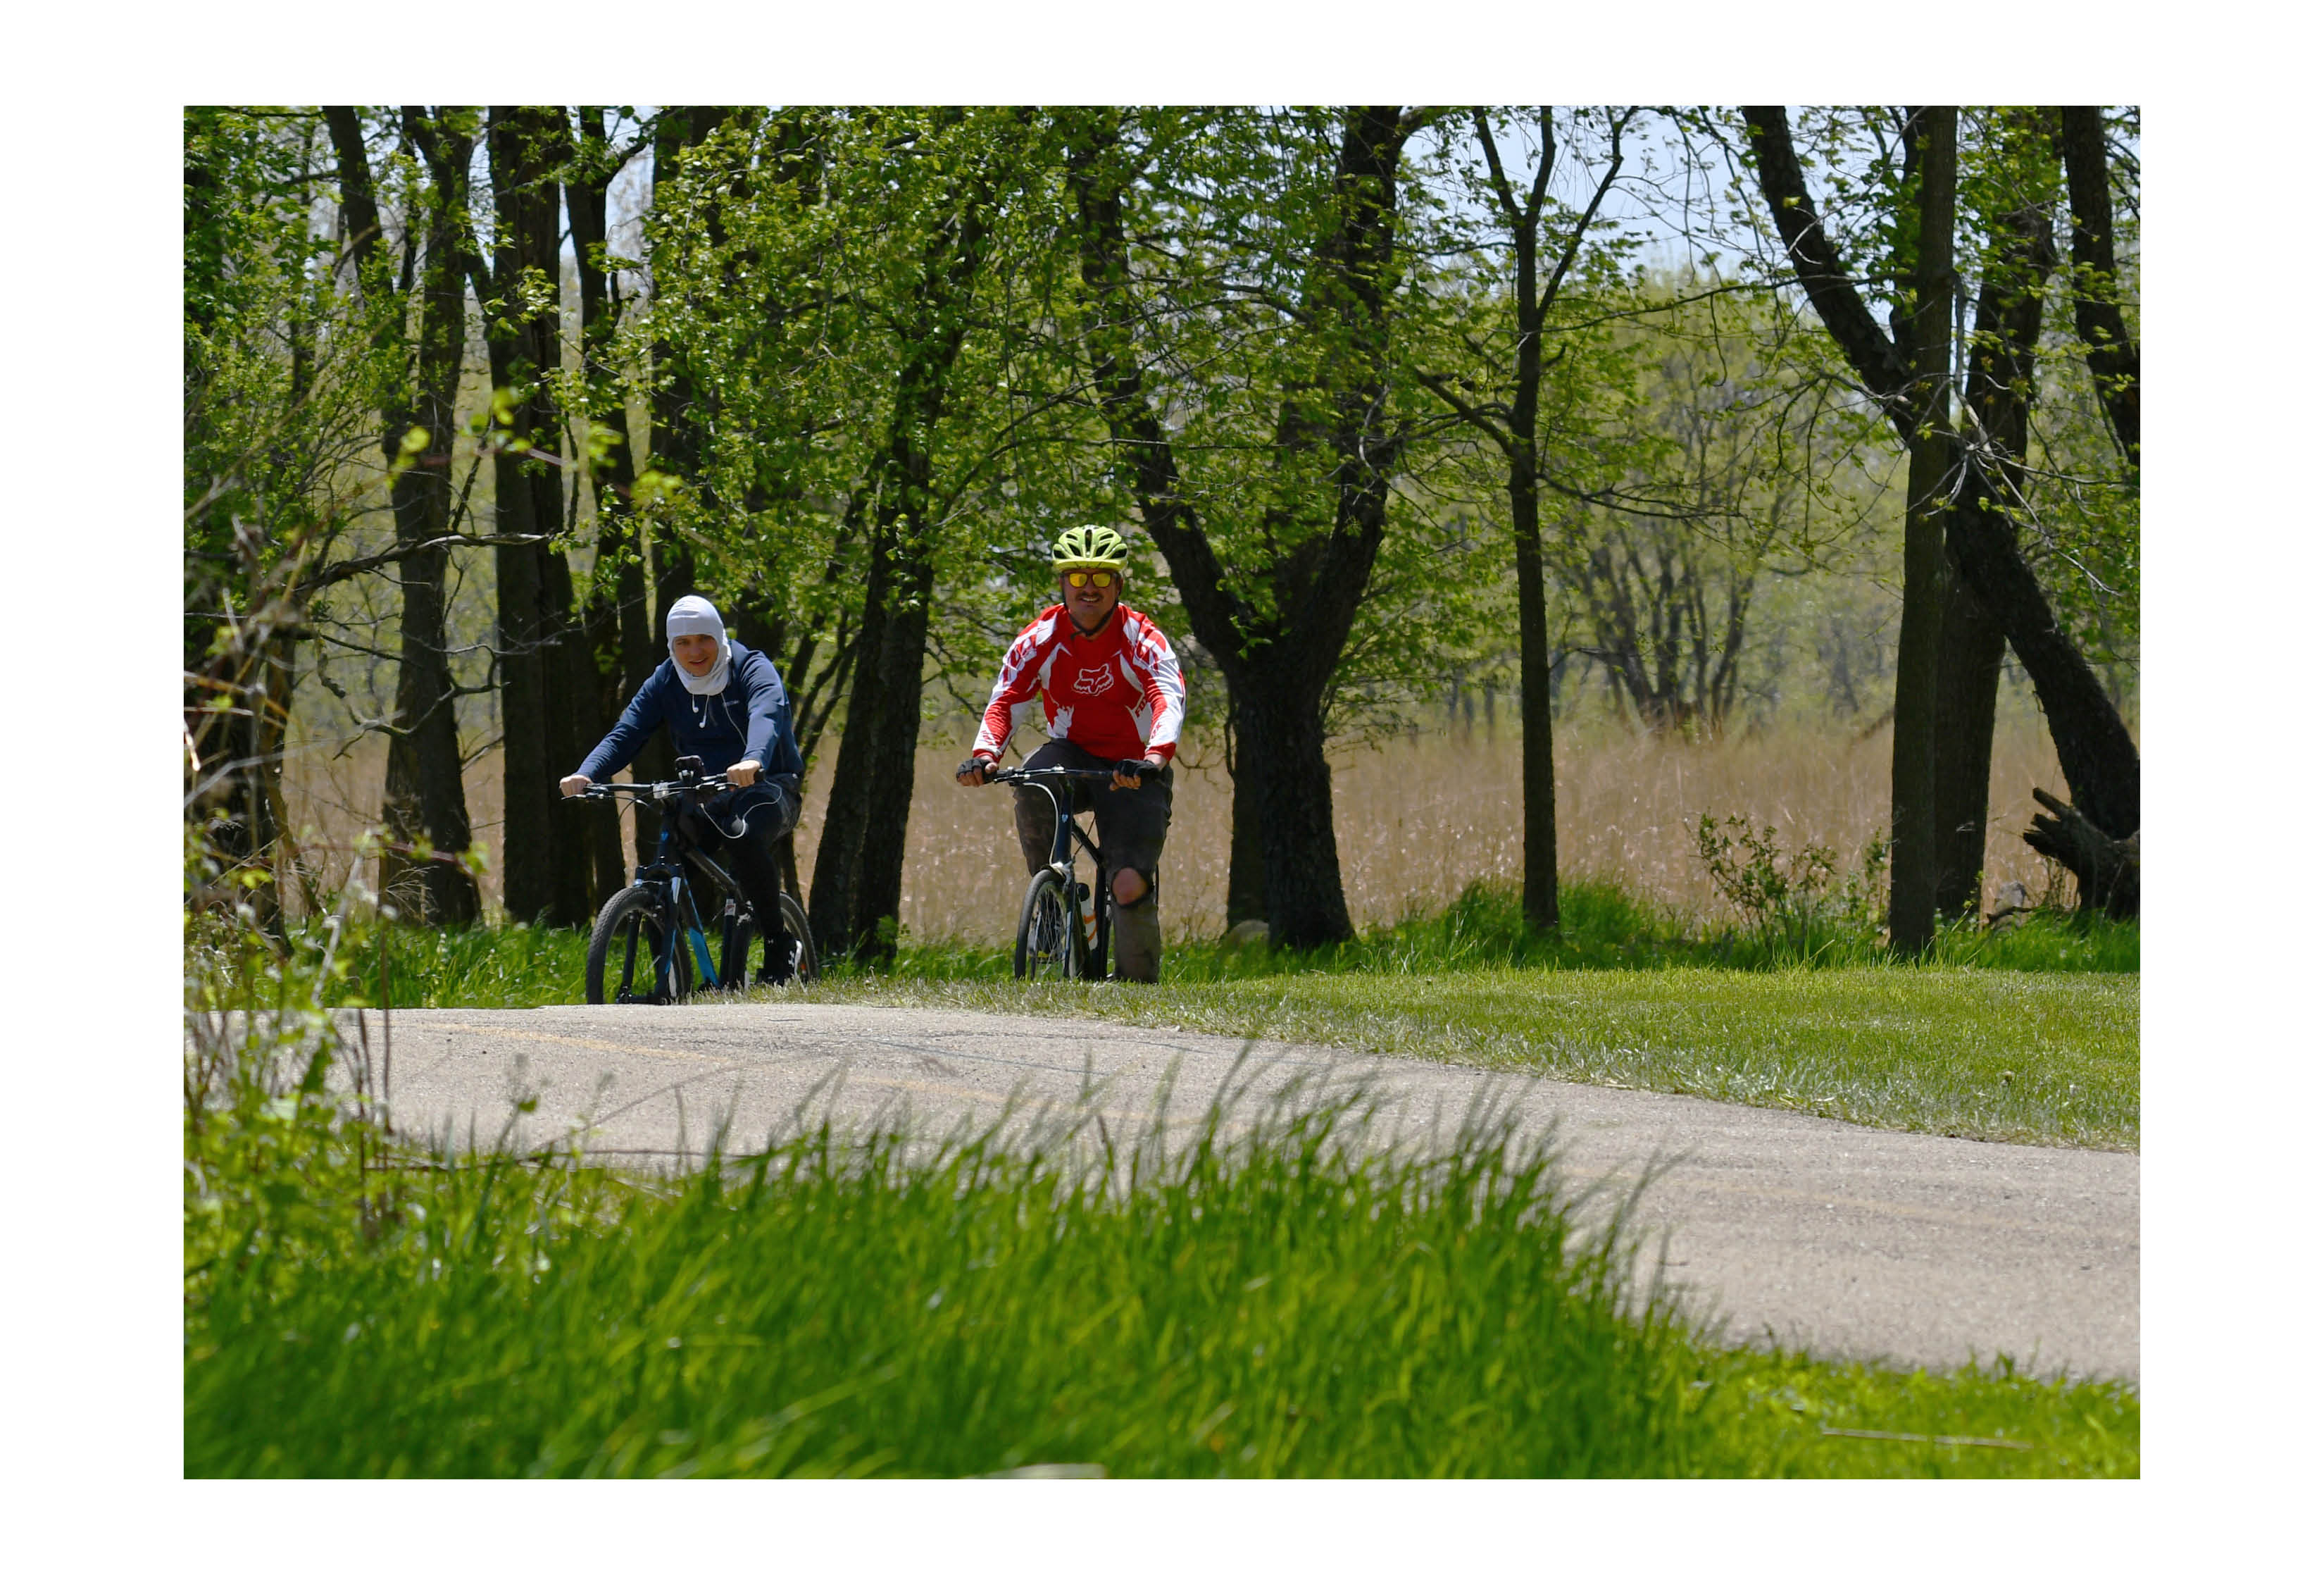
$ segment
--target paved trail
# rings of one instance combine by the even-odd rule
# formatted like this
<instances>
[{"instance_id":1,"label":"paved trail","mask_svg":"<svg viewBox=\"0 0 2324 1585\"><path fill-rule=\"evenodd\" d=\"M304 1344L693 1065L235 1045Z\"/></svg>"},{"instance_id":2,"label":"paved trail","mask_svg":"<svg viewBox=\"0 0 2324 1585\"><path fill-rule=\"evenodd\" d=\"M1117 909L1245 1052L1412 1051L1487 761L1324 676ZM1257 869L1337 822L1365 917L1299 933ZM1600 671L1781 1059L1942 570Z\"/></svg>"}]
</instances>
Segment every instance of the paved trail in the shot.
<instances>
[{"instance_id":1,"label":"paved trail","mask_svg":"<svg viewBox=\"0 0 2324 1585\"><path fill-rule=\"evenodd\" d=\"M1435 1117L1456 1120L1483 1094L1507 1098L1528 1127L1556 1127L1572 1180L1633 1184L1649 1158L1677 1159L1643 1194L1646 1222L1669 1234L1669 1270L1698 1314L1723 1316L1734 1338L1778 1340L1824 1353L1945 1367L2006 1350L2038 1372L2138 1377L2139 1161L2134 1154L1987 1144L1895 1132L1690 1098L1540 1081L1427 1062L1269 1043L1251 1053L1268 1063L1261 1089L1294 1080L1328 1089L1365 1079L1415 1135ZM563 1007L528 1011L414 1011L393 1015L393 1106L401 1125L490 1139L509 1123L517 1089L540 1095L539 1109L514 1121L515 1139L531 1145L561 1137L586 1114L587 1149L640 1159L673 1158L684 1141L698 1151L714 1117L732 1114L732 1148L756 1146L808 1101L855 1119L905 1104L918 1125L939 1129L969 1115L990 1119L1010 1097L1074 1107L1088 1077L1106 1082L1098 1104L1113 1125L1151 1126L1157 1084L1177 1064L1167 1120L1173 1130L1200 1117L1243 1046L1231 1038L1070 1021L937 1010L773 1002L682 1007Z\"/></svg>"}]
</instances>

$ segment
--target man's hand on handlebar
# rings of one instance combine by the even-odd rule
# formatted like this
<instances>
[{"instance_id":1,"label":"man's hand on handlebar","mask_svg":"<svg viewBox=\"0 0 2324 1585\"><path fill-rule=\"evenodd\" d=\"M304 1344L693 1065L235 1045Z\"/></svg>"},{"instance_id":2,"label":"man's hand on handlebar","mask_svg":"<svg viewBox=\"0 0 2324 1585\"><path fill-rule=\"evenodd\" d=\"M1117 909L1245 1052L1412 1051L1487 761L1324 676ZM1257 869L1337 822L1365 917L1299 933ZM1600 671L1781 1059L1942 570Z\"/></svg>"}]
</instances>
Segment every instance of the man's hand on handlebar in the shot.
<instances>
[{"instance_id":1,"label":"man's hand on handlebar","mask_svg":"<svg viewBox=\"0 0 2324 1585\"><path fill-rule=\"evenodd\" d=\"M955 781L964 787L973 787L984 784L988 771L993 763L979 755L973 755L956 768Z\"/></svg>"},{"instance_id":2,"label":"man's hand on handlebar","mask_svg":"<svg viewBox=\"0 0 2324 1585\"><path fill-rule=\"evenodd\" d=\"M590 777L577 773L561 779L559 785L562 797L570 798L581 795L590 785Z\"/></svg>"},{"instance_id":3,"label":"man's hand on handlebar","mask_svg":"<svg viewBox=\"0 0 2324 1585\"><path fill-rule=\"evenodd\" d=\"M734 787L741 788L752 786L759 775L761 767L759 762L753 759L745 759L730 765L725 772L726 778Z\"/></svg>"},{"instance_id":4,"label":"man's hand on handlebar","mask_svg":"<svg viewBox=\"0 0 2324 1585\"><path fill-rule=\"evenodd\" d=\"M1160 772L1164 767L1163 761L1149 755L1143 759L1124 759L1116 763L1111 784L1114 788L1136 790L1140 786L1143 775Z\"/></svg>"}]
</instances>

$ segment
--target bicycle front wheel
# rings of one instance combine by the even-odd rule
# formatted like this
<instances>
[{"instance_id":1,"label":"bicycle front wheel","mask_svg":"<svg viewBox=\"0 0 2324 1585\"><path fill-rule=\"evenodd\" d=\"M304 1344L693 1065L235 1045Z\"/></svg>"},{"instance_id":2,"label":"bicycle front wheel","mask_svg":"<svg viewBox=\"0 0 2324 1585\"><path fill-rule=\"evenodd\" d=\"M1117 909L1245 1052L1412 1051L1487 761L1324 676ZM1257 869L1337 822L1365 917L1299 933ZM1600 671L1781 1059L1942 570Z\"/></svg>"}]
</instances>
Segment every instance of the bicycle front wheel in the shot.
<instances>
[{"instance_id":1,"label":"bicycle front wheel","mask_svg":"<svg viewBox=\"0 0 2324 1585\"><path fill-rule=\"evenodd\" d=\"M692 981L682 943L676 941L667 896L655 888L634 885L614 894L603 907L594 925L587 952L586 984L587 1001L593 1005L611 1003L669 1003L684 999Z\"/></svg>"},{"instance_id":2,"label":"bicycle front wheel","mask_svg":"<svg viewBox=\"0 0 2324 1585\"><path fill-rule=\"evenodd\" d=\"M1044 868L1029 884L1020 913L1015 949L1015 977L1020 979L1072 979L1078 974L1082 954L1079 911L1056 871Z\"/></svg>"}]
</instances>

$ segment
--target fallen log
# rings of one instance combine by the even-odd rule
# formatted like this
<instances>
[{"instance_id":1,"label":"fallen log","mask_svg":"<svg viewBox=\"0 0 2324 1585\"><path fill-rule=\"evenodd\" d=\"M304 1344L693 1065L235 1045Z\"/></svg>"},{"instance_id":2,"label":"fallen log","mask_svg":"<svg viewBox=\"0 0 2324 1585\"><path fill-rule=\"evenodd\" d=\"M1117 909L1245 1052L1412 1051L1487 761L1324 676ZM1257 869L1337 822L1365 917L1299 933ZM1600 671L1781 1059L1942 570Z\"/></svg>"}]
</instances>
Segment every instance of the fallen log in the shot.
<instances>
[{"instance_id":1,"label":"fallen log","mask_svg":"<svg viewBox=\"0 0 2324 1585\"><path fill-rule=\"evenodd\" d=\"M2072 806L2037 787L2032 794L2048 813L2036 813L2023 838L2035 852L2056 861L2074 876L2078 885L2078 911L2099 909L2116 920L2138 917L2140 895L2139 832L2119 839L2108 835Z\"/></svg>"}]
</instances>

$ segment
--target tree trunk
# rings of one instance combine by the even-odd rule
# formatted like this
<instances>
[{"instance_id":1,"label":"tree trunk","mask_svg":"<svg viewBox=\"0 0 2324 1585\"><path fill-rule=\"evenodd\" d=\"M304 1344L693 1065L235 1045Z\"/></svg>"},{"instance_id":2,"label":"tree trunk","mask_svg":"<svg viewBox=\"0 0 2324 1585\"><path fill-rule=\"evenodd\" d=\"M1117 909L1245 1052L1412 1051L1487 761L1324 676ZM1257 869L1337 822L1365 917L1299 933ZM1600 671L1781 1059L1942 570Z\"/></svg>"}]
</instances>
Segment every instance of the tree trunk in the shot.
<instances>
[{"instance_id":1,"label":"tree trunk","mask_svg":"<svg viewBox=\"0 0 2324 1585\"><path fill-rule=\"evenodd\" d=\"M231 702L224 714L189 709L187 731L209 790L188 812L202 822L207 844L225 871L254 870L264 877L256 886L233 888L233 901L250 904L260 930L276 936L281 915L278 843L281 828L281 765L297 638L294 633L263 619L242 624L240 643L207 661L200 672L216 686L193 691L199 704L224 697ZM253 567L248 587L260 588L260 573ZM272 609L287 615L287 607L276 601Z\"/></svg>"},{"instance_id":2,"label":"tree trunk","mask_svg":"<svg viewBox=\"0 0 2324 1585\"><path fill-rule=\"evenodd\" d=\"M564 820L555 783L577 764L572 691L581 681L567 632L572 614L570 572L556 542L496 545L498 613L495 655L501 683L504 792L503 858L504 907L512 919L580 927L591 918L591 848L578 822ZM553 173L569 136L561 110L549 107L493 107L486 136L499 231L485 318L493 385L512 396L508 427L498 435L493 470L498 533L558 536L564 525L558 419L543 377L558 366L556 310L527 315L517 299L528 269L558 280L558 190Z\"/></svg>"},{"instance_id":3,"label":"tree trunk","mask_svg":"<svg viewBox=\"0 0 2324 1585\"><path fill-rule=\"evenodd\" d=\"M1992 746L1998 684L2006 642L2003 631L1978 602L1964 579L1949 574L1944 581L1941 654L1934 699L1935 755L1932 780L1936 856L1934 892L1936 910L1945 917L1975 919L1980 907L1987 822Z\"/></svg>"},{"instance_id":4,"label":"tree trunk","mask_svg":"<svg viewBox=\"0 0 2324 1585\"><path fill-rule=\"evenodd\" d=\"M809 921L821 951L886 961L894 954L906 835L920 726L920 702L933 567L896 514L882 524L875 541L852 685L816 852Z\"/></svg>"},{"instance_id":5,"label":"tree trunk","mask_svg":"<svg viewBox=\"0 0 2324 1585\"><path fill-rule=\"evenodd\" d=\"M1526 922L1538 930L1555 932L1559 927L1554 771L1549 649L1540 513L1538 427L1544 329L1547 307L1562 283L1563 269L1556 269L1545 292L1537 283L1539 223L1555 152L1552 112L1544 106L1539 123L1543 144L1536 176L1521 209L1506 180L1487 118L1479 111L1475 125L1491 157L1496 190L1510 227L1515 256L1518 332L1512 409L1505 443L1518 607L1523 846L1522 905ZM1608 183L1621 163L1618 121Z\"/></svg>"},{"instance_id":6,"label":"tree trunk","mask_svg":"<svg viewBox=\"0 0 2324 1585\"><path fill-rule=\"evenodd\" d=\"M2035 815L2023 839L2037 852L2060 863L2076 876L2079 912L2100 910L2119 920L2137 917L2140 906L2139 832L2122 839L2112 838L2071 807L2037 787L2033 795L2049 813Z\"/></svg>"},{"instance_id":7,"label":"tree trunk","mask_svg":"<svg viewBox=\"0 0 2324 1585\"><path fill-rule=\"evenodd\" d=\"M610 691L582 616L569 561L560 546L545 545L543 565L547 610L555 614L557 631L553 653L547 659L553 673L562 672L562 686L553 689L551 729L561 733L561 747L554 751L552 782L577 767L617 718L608 708ZM559 846L558 876L569 918L585 926L593 919L598 901L627 884L619 813L609 805L566 801L558 794L551 811ZM537 511L549 492L550 504L561 505L566 479L560 472L546 471L534 478Z\"/></svg>"},{"instance_id":8,"label":"tree trunk","mask_svg":"<svg viewBox=\"0 0 2324 1585\"><path fill-rule=\"evenodd\" d=\"M1228 687L1228 719L1223 725L1227 746L1225 757L1232 788L1229 868L1225 911L1228 926L1247 921L1265 922L1267 915L1267 885L1264 864L1263 817L1259 769L1244 750L1245 738L1232 686Z\"/></svg>"},{"instance_id":9,"label":"tree trunk","mask_svg":"<svg viewBox=\"0 0 2324 1585\"><path fill-rule=\"evenodd\" d=\"M1937 698L1945 591L1943 487L1950 452L1950 383L1956 115L1953 107L1922 107L1907 134L1917 147L1919 181L1910 321L1898 334L1910 337L1914 375L1904 539L1903 601L1898 651L1892 763L1892 822L1889 931L1895 950L1919 953L1932 939L1937 894L1936 789Z\"/></svg>"},{"instance_id":10,"label":"tree trunk","mask_svg":"<svg viewBox=\"0 0 2324 1585\"><path fill-rule=\"evenodd\" d=\"M2139 349L2123 315L2113 241L2113 202L2107 168L2102 113L2099 107L2063 107L2061 113L2060 137L2073 222L2072 243L2077 333L2088 348L2087 359L2108 420L2135 476L2139 465Z\"/></svg>"},{"instance_id":11,"label":"tree trunk","mask_svg":"<svg viewBox=\"0 0 2324 1585\"><path fill-rule=\"evenodd\" d=\"M1518 611L1524 869L1523 906L1527 923L1550 932L1560 929L1550 659L1537 487L1534 481L1532 445L1521 444L1522 477L1517 459L1512 461L1510 495L1513 512ZM1522 442L1533 430L1530 412L1519 411L1517 433ZM1520 388L1521 408L1532 405L1524 399L1536 394Z\"/></svg>"},{"instance_id":12,"label":"tree trunk","mask_svg":"<svg viewBox=\"0 0 2324 1585\"><path fill-rule=\"evenodd\" d=\"M1256 572L1272 585L1273 611L1262 615L1243 600L1178 487L1175 454L1146 394L1132 328L1137 321L1121 201L1125 187L1120 121L1108 112L1080 122L1072 139L1067 172L1080 225L1081 274L1089 310L1083 334L1102 408L1148 532L1169 564L1194 635L1219 660L1234 692L1240 760L1259 772L1268 915L1274 944L1306 948L1353 936L1341 880L1321 709L1325 686L1344 646L1384 534L1388 478L1398 451L1396 438L1384 431L1388 315L1385 286L1397 232L1397 166L1412 126L1393 106L1351 109L1334 168L1334 216L1314 246L1304 305L1342 338L1315 391L1285 394L1274 441L1284 468L1320 449L1334 459L1331 532L1296 537L1297 547ZM1295 395L1323 395L1329 416L1318 422ZM1280 537L1294 526L1288 507L1266 514Z\"/></svg>"},{"instance_id":13,"label":"tree trunk","mask_svg":"<svg viewBox=\"0 0 2324 1585\"><path fill-rule=\"evenodd\" d=\"M2075 804L2110 835L2126 836L2139 829L2139 765L2137 749L2111 699L2070 638L2061 627L2038 580L1997 520L2002 514L1983 508L1995 491L1974 462L1964 500L1947 520L1947 547L1981 603L1999 621L2034 685Z\"/></svg>"},{"instance_id":14,"label":"tree trunk","mask_svg":"<svg viewBox=\"0 0 2324 1585\"><path fill-rule=\"evenodd\" d=\"M1984 608L2001 625L2036 690L2077 808L2111 836L2125 838L2138 829L2139 767L2137 750L2113 702L2072 640L2060 628L2047 596L1995 513L1956 508L1945 519L1946 550ZM1862 383L1909 442L1914 427L1909 408L1897 399L1912 385L1911 373L1858 293L1811 200L1792 144L1785 110L1779 107L1745 107L1761 189L1810 301ZM1964 473L1963 496L1995 496L2001 492L1976 449L1958 448L1955 459Z\"/></svg>"},{"instance_id":15,"label":"tree trunk","mask_svg":"<svg viewBox=\"0 0 2324 1585\"><path fill-rule=\"evenodd\" d=\"M218 502L187 520L186 615L183 626L183 722L196 780L188 788L187 820L200 826L210 857L226 872L254 872L265 877L254 887L229 886L232 903L250 905L259 928L280 941L281 900L274 867L279 830L280 729L268 724L286 709L295 641L278 633L266 572L258 562L262 527L236 521L228 504ZM217 330L220 302L229 276L226 210L238 200L218 169L225 158L199 134L217 132L219 112L189 106L184 122L183 227L186 338L181 345L184 412L193 412L212 372L206 342ZM212 650L221 635L219 615L232 610L224 647ZM285 603L278 614L287 623L294 607ZM278 756L268 757L271 736Z\"/></svg>"},{"instance_id":16,"label":"tree trunk","mask_svg":"<svg viewBox=\"0 0 2324 1585\"><path fill-rule=\"evenodd\" d=\"M566 199L577 260L585 369L591 391L587 419L604 433L604 459L589 462L598 522L599 579L591 610L592 636L603 658L613 660L619 697L625 701L660 662L654 618L644 583L642 549L631 505L636 474L627 410L611 357L622 311L616 278L603 265L607 240L609 187L618 171L605 145L612 133L610 112L600 107L582 107L580 177L567 183Z\"/></svg>"},{"instance_id":17,"label":"tree trunk","mask_svg":"<svg viewBox=\"0 0 2324 1585\"><path fill-rule=\"evenodd\" d=\"M585 378L588 394L585 418L597 443L585 435L582 463L589 471L596 514L595 558L591 589L583 607L582 626L594 673L594 718L610 724L659 662L644 577L643 549L632 505L635 470L626 406L612 357L622 310L615 279L604 266L610 184L619 168L608 147L614 119L605 107L580 107L574 171L565 184L566 203L576 257ZM610 809L584 815L592 833L599 895L609 894L626 882L618 811ZM641 859L650 857L651 834L639 844Z\"/></svg>"},{"instance_id":18,"label":"tree trunk","mask_svg":"<svg viewBox=\"0 0 2324 1585\"><path fill-rule=\"evenodd\" d=\"M892 554L885 545L875 545L868 575L859 636L859 653L817 845L812 892L808 904L810 927L821 952L833 958L853 952L865 932L859 929L856 911L864 835L864 812L859 793L873 774L874 741L885 712L881 660L886 649L888 591L893 578Z\"/></svg>"},{"instance_id":19,"label":"tree trunk","mask_svg":"<svg viewBox=\"0 0 2324 1585\"><path fill-rule=\"evenodd\" d=\"M1993 724L2006 635L1956 569L1949 569L1942 659L1938 691L1936 786L1939 911L1972 919L1978 914L1987 817ZM2044 291L2056 259L2047 193L2006 218L2003 236L1980 284L1963 400L1973 424L1968 442L1986 450L1994 477L2015 497L2021 494ZM1993 533L2016 543L2015 518L1987 494L1976 491L1955 509L1986 514Z\"/></svg>"},{"instance_id":20,"label":"tree trunk","mask_svg":"<svg viewBox=\"0 0 2324 1585\"><path fill-rule=\"evenodd\" d=\"M1269 835L1262 848L1262 866L1271 941L1296 948L1351 939L1353 933L1341 881L1333 815L1332 782L1318 699L1291 688L1258 685L1250 677L1237 691L1242 755L1257 770L1259 828ZM1272 839L1279 831L1300 834L1296 842Z\"/></svg>"},{"instance_id":21,"label":"tree trunk","mask_svg":"<svg viewBox=\"0 0 2324 1585\"><path fill-rule=\"evenodd\" d=\"M393 355L397 368L383 402L382 449L392 470L391 502L399 543L410 550L397 563L400 599L397 679L388 738L382 820L392 845L379 858L378 892L406 917L431 926L471 923L481 912L475 883L459 864L426 854L463 855L472 837L460 770L453 681L447 655L445 588L448 552L423 547L447 533L450 514L449 452L466 326L465 274L447 229L466 224L466 172L474 141L447 128L439 132L453 150L454 182L438 181L409 224L427 227L416 348L404 346L404 304L390 277L370 163L357 116L352 106L325 107L337 153L353 257L378 345Z\"/></svg>"},{"instance_id":22,"label":"tree trunk","mask_svg":"<svg viewBox=\"0 0 2324 1585\"><path fill-rule=\"evenodd\" d=\"M380 444L390 466L403 465L390 490L398 542L412 548L396 566L400 597L394 710L388 727L388 771L380 815L393 845L451 856L468 852L467 789L460 782L460 734L447 644L444 585L452 558L445 549L422 549L451 528L451 452L462 356L467 347L467 282L447 227L467 225L467 168L475 140L450 128L438 128L451 150L451 182L439 177L422 204L428 233L420 268L419 342L409 353L411 385L398 387ZM379 893L424 925L469 925L482 911L475 880L457 862L387 848L379 857ZM370 200L370 165L353 109L331 109L332 138L338 144L342 186L358 186ZM347 205L360 275L386 287L384 260L364 260L366 246L383 246L376 206ZM402 300L377 304L384 329L402 340ZM426 113L415 105L403 110L408 119Z\"/></svg>"},{"instance_id":23,"label":"tree trunk","mask_svg":"<svg viewBox=\"0 0 2324 1585\"><path fill-rule=\"evenodd\" d=\"M845 954L884 963L894 957L918 744L919 740L921 690L934 568L926 552L906 547L898 556L879 647L858 664L856 698L862 699L870 681L869 713L860 716L851 708L839 768L833 778L829 808L854 810L856 857L847 919L835 939ZM849 777L846 751L861 735L870 739L857 776Z\"/></svg>"},{"instance_id":24,"label":"tree trunk","mask_svg":"<svg viewBox=\"0 0 2324 1585\"><path fill-rule=\"evenodd\" d=\"M936 579L929 442L948 406L949 382L967 330L967 312L982 264L992 200L992 167L964 171L957 212L936 223L927 245L903 335L897 396L885 452L859 653L841 749L833 776L817 859L809 923L822 950L885 963L894 956L917 750L929 613Z\"/></svg>"}]
</instances>

